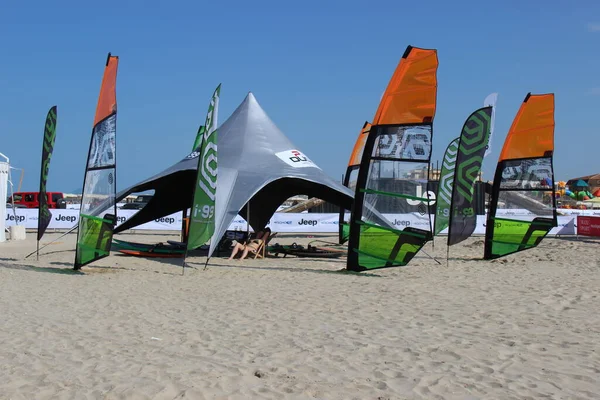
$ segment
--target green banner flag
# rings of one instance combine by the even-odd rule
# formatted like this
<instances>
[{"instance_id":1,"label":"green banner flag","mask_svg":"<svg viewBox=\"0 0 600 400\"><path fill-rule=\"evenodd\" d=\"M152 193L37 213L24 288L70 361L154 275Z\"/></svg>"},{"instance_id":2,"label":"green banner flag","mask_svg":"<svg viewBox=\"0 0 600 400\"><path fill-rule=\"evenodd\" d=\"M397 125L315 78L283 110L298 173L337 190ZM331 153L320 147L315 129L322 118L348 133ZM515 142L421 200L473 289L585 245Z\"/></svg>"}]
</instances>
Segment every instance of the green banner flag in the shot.
<instances>
[{"instance_id":1,"label":"green banner flag","mask_svg":"<svg viewBox=\"0 0 600 400\"><path fill-rule=\"evenodd\" d=\"M38 217L38 222L37 241L40 241L51 220L52 215L49 209L46 188L49 166L53 151L56 134L57 112L57 106L53 106L48 112L45 124L42 152L39 198Z\"/></svg>"},{"instance_id":2,"label":"green banner flag","mask_svg":"<svg viewBox=\"0 0 600 400\"><path fill-rule=\"evenodd\" d=\"M218 107L221 84L219 84L212 97L207 114L204 133L199 150L197 176L192 207L191 211L189 233L187 245L188 250L194 249L203 245L209 241L213 234L215 229L215 199L217 184L217 131Z\"/></svg>"},{"instance_id":3,"label":"green banner flag","mask_svg":"<svg viewBox=\"0 0 600 400\"><path fill-rule=\"evenodd\" d=\"M205 125L204 127L203 125L199 127L195 140L193 145L192 152L196 151L202 142L205 130Z\"/></svg>"},{"instance_id":4,"label":"green banner flag","mask_svg":"<svg viewBox=\"0 0 600 400\"><path fill-rule=\"evenodd\" d=\"M438 192L436 197L437 201L434 231L434 235L438 235L443 230L449 226L451 200L453 191L453 185L455 170L456 159L458 151L459 138L455 138L448 146L444 155L439 182Z\"/></svg>"}]
</instances>

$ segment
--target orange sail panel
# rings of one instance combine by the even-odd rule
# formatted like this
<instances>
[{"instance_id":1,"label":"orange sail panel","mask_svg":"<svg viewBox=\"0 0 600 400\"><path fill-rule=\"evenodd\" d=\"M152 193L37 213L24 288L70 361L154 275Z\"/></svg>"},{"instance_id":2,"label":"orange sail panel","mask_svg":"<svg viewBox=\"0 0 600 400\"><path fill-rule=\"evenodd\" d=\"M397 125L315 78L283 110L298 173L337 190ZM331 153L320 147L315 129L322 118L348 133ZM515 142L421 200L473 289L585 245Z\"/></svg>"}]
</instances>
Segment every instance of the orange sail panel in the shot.
<instances>
[{"instance_id":1,"label":"orange sail panel","mask_svg":"<svg viewBox=\"0 0 600 400\"><path fill-rule=\"evenodd\" d=\"M353 149L348 165L348 167L351 167L360 165L362 155L364 148L371 126L370 122L365 122L365 123L359 134L359 135Z\"/></svg>"},{"instance_id":2,"label":"orange sail panel","mask_svg":"<svg viewBox=\"0 0 600 400\"><path fill-rule=\"evenodd\" d=\"M438 58L436 50L418 48L409 46L403 56L389 83L373 120L373 125L406 124L418 124L428 122L434 119L436 106Z\"/></svg>"},{"instance_id":3,"label":"orange sail panel","mask_svg":"<svg viewBox=\"0 0 600 400\"><path fill-rule=\"evenodd\" d=\"M533 95L529 94L525 99L519 110L507 135L500 157L499 161L524 158L544 157L548 151L553 151L554 147L554 94L549 94Z\"/></svg>"},{"instance_id":4,"label":"orange sail panel","mask_svg":"<svg viewBox=\"0 0 600 400\"><path fill-rule=\"evenodd\" d=\"M118 57L109 55L107 61L103 77L94 121L94 125L116 112L117 103L116 100L116 83L118 63Z\"/></svg>"}]
</instances>

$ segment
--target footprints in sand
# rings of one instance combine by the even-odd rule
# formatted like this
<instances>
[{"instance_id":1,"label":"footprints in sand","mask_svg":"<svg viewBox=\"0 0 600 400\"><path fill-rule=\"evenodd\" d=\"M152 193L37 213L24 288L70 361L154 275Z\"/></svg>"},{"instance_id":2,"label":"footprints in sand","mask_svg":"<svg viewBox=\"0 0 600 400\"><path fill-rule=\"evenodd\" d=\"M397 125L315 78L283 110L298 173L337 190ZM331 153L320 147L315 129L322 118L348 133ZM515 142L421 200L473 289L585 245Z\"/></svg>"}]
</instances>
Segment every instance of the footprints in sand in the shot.
<instances>
[{"instance_id":1,"label":"footprints in sand","mask_svg":"<svg viewBox=\"0 0 600 400\"><path fill-rule=\"evenodd\" d=\"M595 247L545 240L548 246L489 262L480 260L482 251L477 240L452 249L450 264L439 266L426 257L415 259L407 269L377 271L376 276L314 273L309 268L326 269L307 260L299 270L294 259L281 259L285 269L210 268L206 271L186 271L186 276L149 274L141 268L116 273L76 276L41 273L30 270L0 269L4 289L0 303L5 310L0 335L5 351L0 356L0 393L7 398L223 398L466 399L522 399L555 398L596 399L600 382L600 316L600 270L592 254ZM442 261L445 257L445 247L437 245L430 253Z\"/></svg>"}]
</instances>

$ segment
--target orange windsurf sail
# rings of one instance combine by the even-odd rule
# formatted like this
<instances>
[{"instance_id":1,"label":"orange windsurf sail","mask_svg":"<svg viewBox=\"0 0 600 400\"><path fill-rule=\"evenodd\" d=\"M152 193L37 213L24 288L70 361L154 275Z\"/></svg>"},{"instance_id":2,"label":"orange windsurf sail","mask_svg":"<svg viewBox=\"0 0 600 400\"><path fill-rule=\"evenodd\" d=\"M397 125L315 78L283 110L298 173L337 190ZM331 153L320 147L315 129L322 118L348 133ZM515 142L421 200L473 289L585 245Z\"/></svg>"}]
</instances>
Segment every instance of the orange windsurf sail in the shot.
<instances>
[{"instance_id":1,"label":"orange windsurf sail","mask_svg":"<svg viewBox=\"0 0 600 400\"><path fill-rule=\"evenodd\" d=\"M553 164L554 142L554 94L533 95L529 93L525 98L508 133L497 165L487 221L484 254L484 259L492 259L532 248L538 245L542 240L557 224L557 216Z\"/></svg>"},{"instance_id":2,"label":"orange windsurf sail","mask_svg":"<svg viewBox=\"0 0 600 400\"><path fill-rule=\"evenodd\" d=\"M399 63L383 95L365 141L356 182L355 199L350 222L347 269L357 271L406 265L432 236L430 219L428 182L432 143L433 123L436 108L438 59L436 50L408 46Z\"/></svg>"},{"instance_id":3,"label":"orange windsurf sail","mask_svg":"<svg viewBox=\"0 0 600 400\"><path fill-rule=\"evenodd\" d=\"M356 166L360 165L362 155L364 148L371 126L370 122L365 122L365 123L359 134L354 146L348 165L348 167Z\"/></svg>"},{"instance_id":4,"label":"orange windsurf sail","mask_svg":"<svg viewBox=\"0 0 600 400\"><path fill-rule=\"evenodd\" d=\"M116 193L116 121L117 117L116 84L118 57L112 56L109 52L106 62L92 132L85 172L80 210L80 214L74 268L78 269L92 262L108 256L110 252L117 211L115 199Z\"/></svg>"},{"instance_id":5,"label":"orange windsurf sail","mask_svg":"<svg viewBox=\"0 0 600 400\"><path fill-rule=\"evenodd\" d=\"M554 116L554 94L548 94L534 95L528 94L521 106L511 126L506 138L500 157L500 161L511 159L541 157L545 156L548 151L554 151L554 129L555 125Z\"/></svg>"},{"instance_id":6,"label":"orange windsurf sail","mask_svg":"<svg viewBox=\"0 0 600 400\"><path fill-rule=\"evenodd\" d=\"M387 87L373 120L373 125L408 124L419 124L434 120L436 106L438 57L436 50L418 48L409 46L404 54Z\"/></svg>"},{"instance_id":7,"label":"orange windsurf sail","mask_svg":"<svg viewBox=\"0 0 600 400\"><path fill-rule=\"evenodd\" d=\"M116 112L117 103L116 102L116 83L118 63L118 56L111 56L109 52L102 81L95 117L94 125Z\"/></svg>"}]
</instances>

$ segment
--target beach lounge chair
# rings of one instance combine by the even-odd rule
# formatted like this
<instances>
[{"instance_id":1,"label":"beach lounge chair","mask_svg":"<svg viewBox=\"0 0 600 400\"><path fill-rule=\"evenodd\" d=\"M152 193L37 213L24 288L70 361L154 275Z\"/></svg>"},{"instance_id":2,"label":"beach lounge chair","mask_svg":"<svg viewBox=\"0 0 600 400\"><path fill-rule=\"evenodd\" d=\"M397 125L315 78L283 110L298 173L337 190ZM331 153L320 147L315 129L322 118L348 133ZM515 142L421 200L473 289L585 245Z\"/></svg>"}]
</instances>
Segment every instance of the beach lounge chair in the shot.
<instances>
[{"instance_id":1,"label":"beach lounge chair","mask_svg":"<svg viewBox=\"0 0 600 400\"><path fill-rule=\"evenodd\" d=\"M263 238L259 239L259 244L256 250L249 250L251 251L249 252L254 254L254 259L259 258L265 258L266 254L266 250L268 246L269 241L278 234L276 233L272 234L268 232L267 231L263 237Z\"/></svg>"}]
</instances>

